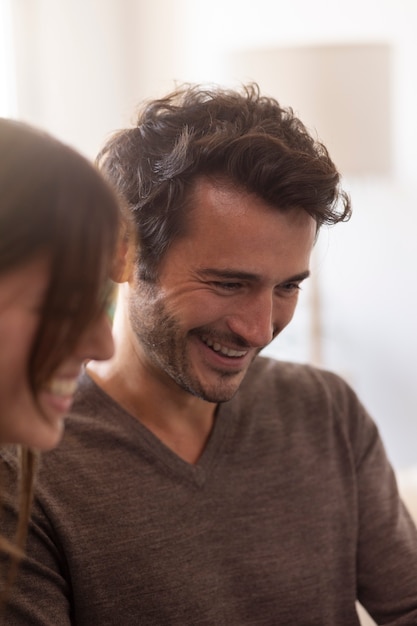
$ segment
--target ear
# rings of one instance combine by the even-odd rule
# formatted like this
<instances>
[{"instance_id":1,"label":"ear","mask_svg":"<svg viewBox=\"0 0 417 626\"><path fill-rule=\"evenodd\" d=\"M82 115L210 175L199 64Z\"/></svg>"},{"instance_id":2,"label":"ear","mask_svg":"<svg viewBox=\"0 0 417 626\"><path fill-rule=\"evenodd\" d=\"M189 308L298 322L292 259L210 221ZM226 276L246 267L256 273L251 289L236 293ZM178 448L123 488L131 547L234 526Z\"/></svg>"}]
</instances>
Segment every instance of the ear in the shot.
<instances>
[{"instance_id":1,"label":"ear","mask_svg":"<svg viewBox=\"0 0 417 626\"><path fill-rule=\"evenodd\" d=\"M111 269L111 278L114 282L121 283L129 281L132 275L134 268L134 263L137 253L135 241L126 223L124 222L121 227L116 249L115 257Z\"/></svg>"}]
</instances>

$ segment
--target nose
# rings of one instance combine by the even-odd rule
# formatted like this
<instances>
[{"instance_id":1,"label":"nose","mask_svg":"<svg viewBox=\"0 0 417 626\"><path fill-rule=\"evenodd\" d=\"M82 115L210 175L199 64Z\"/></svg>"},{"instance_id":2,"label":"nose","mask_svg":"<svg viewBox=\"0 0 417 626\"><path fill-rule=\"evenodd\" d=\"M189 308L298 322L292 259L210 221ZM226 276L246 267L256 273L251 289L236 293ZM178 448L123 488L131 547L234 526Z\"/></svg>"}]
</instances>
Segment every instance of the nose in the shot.
<instances>
[{"instance_id":1,"label":"nose","mask_svg":"<svg viewBox=\"0 0 417 626\"><path fill-rule=\"evenodd\" d=\"M88 327L84 332L77 346L77 355L83 360L107 360L114 354L114 344L110 320L106 312L102 312L96 319L92 321Z\"/></svg>"},{"instance_id":2,"label":"nose","mask_svg":"<svg viewBox=\"0 0 417 626\"><path fill-rule=\"evenodd\" d=\"M241 337L250 347L261 348L269 344L275 336L274 329L274 307L273 294L269 293L250 295L234 314L228 318L228 325L231 331Z\"/></svg>"}]
</instances>

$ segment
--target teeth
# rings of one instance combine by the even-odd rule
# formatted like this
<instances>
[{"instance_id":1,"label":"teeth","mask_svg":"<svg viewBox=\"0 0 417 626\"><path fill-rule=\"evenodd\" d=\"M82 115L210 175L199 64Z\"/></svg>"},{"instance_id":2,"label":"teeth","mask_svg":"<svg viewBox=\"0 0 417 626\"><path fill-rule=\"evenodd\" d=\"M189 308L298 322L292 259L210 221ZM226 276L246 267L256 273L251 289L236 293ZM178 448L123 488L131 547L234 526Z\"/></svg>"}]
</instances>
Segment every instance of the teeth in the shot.
<instances>
[{"instance_id":1,"label":"teeth","mask_svg":"<svg viewBox=\"0 0 417 626\"><path fill-rule=\"evenodd\" d=\"M241 357L247 354L247 350L241 351L231 349L221 345L221 344L210 339L203 339L206 344L207 345L212 348L215 352L219 352L224 355L230 357Z\"/></svg>"},{"instance_id":2,"label":"teeth","mask_svg":"<svg viewBox=\"0 0 417 626\"><path fill-rule=\"evenodd\" d=\"M47 390L52 394L65 397L74 395L77 388L77 380L70 380L54 379L49 382L47 386Z\"/></svg>"}]
</instances>

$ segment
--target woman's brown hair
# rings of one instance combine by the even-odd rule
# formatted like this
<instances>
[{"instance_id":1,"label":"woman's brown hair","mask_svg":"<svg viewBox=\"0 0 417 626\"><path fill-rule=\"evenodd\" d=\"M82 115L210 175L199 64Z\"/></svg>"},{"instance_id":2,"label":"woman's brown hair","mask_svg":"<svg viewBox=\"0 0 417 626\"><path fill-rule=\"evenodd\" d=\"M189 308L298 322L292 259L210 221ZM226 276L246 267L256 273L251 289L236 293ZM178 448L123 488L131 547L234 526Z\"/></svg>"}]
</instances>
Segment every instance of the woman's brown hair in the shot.
<instances>
[{"instance_id":1,"label":"woman's brown hair","mask_svg":"<svg viewBox=\"0 0 417 626\"><path fill-rule=\"evenodd\" d=\"M116 196L94 166L74 150L45 133L20 122L0 118L0 275L27 262L45 252L50 260L50 279L42 310L41 319L32 348L28 368L28 379L36 401L38 391L65 357L69 355L92 320L104 309L109 284L108 277L118 233L119 213ZM0 537L0 549L12 558L12 577L25 543L31 504L36 463L36 452L22 447L18 454L20 475L19 518L14 545Z\"/></svg>"}]
</instances>

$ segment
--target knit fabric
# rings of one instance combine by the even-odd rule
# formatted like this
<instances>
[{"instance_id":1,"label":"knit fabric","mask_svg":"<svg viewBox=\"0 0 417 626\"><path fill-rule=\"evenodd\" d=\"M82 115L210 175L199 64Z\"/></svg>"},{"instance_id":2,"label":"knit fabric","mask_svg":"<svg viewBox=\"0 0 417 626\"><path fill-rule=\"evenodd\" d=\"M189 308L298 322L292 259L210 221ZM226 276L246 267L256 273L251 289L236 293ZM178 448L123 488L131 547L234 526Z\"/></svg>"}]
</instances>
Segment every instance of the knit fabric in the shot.
<instances>
[{"instance_id":1,"label":"knit fabric","mask_svg":"<svg viewBox=\"0 0 417 626\"><path fill-rule=\"evenodd\" d=\"M78 626L245 626L249 625L346 626L359 624L354 601L360 600L377 622L399 626L417 624L417 530L398 497L395 479L376 428L352 390L336 375L307 366L257 358L234 399L219 406L212 434L197 465L188 465L96 386L87 375L83 375L62 446L43 456L26 557L5 616L7 625ZM15 464L11 452L2 452L12 489ZM11 533L10 500L3 521L4 531Z\"/></svg>"}]
</instances>

